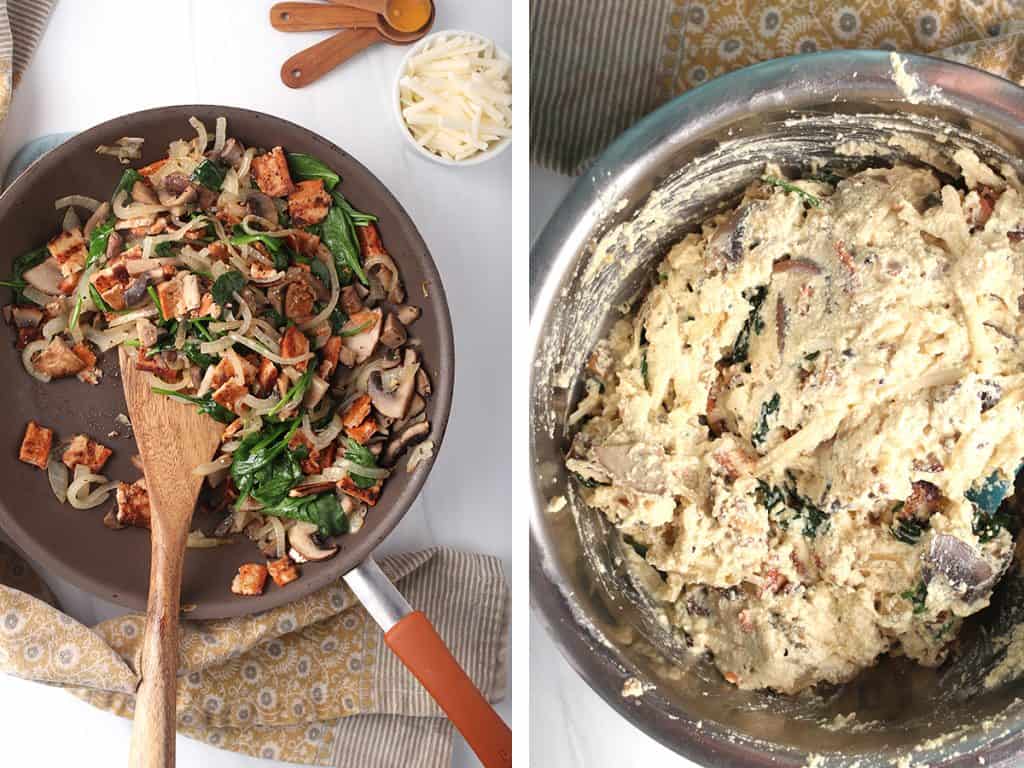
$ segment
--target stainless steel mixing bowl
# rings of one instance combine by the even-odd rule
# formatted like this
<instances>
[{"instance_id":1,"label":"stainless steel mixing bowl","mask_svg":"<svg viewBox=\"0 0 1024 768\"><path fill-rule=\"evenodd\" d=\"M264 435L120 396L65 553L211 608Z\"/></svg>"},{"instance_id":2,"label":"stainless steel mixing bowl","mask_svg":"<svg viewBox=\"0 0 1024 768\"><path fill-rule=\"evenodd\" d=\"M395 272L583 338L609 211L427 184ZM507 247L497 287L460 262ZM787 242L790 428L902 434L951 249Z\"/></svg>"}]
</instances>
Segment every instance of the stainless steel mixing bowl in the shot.
<instances>
[{"instance_id":1,"label":"stainless steel mixing bowl","mask_svg":"<svg viewBox=\"0 0 1024 768\"><path fill-rule=\"evenodd\" d=\"M634 300L670 244L713 212L730 204L770 159L793 173L826 163L854 168L898 157L947 169L950 147L966 145L997 167L1006 163L1024 179L1024 89L994 76L942 60L905 55L907 73L920 79L916 90L896 82L889 53L856 51L794 57L765 63L717 79L673 101L628 131L583 175L537 241L531 255L531 478L535 499L531 521L531 588L535 617L544 622L569 662L614 709L648 734L692 760L715 766L803 766L812 754L821 755L821 766L882 766L909 755L911 765L950 766L1017 765L1024 759L1024 682L1017 680L986 690L983 678L1007 653L998 639L1024 615L1024 579L1015 575L1001 585L990 607L971 620L952 659L937 670L925 669L888 657L847 685L793 697L741 691L727 684L706 660L692 659L654 619L646 597L623 567L619 540L599 515L578 501L561 462L568 444L564 420L582 389L579 373L593 343L604 334L620 303ZM624 679L636 675L656 686L637 700L621 696ZM596 264L589 259L602 236L612 258ZM548 512L547 501L562 494L570 501L562 511ZM857 713L853 725L834 718Z\"/></svg>"}]
</instances>

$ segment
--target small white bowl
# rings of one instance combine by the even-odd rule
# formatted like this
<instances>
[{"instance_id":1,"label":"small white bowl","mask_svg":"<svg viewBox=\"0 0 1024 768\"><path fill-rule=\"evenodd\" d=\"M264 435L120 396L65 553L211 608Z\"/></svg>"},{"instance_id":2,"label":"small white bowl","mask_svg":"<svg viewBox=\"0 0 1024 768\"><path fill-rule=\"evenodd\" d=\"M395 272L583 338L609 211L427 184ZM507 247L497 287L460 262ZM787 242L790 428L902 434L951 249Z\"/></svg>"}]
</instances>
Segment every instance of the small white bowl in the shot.
<instances>
[{"instance_id":1,"label":"small white bowl","mask_svg":"<svg viewBox=\"0 0 1024 768\"><path fill-rule=\"evenodd\" d=\"M408 143L419 154L439 164L450 166L466 166L480 164L496 157L506 150L512 141L511 135L491 145L487 150L481 151L463 160L455 161L444 158L424 148L417 143L404 120L401 105L400 82L407 70L410 59L421 51L433 41L439 38L443 39L455 36L464 36L493 44L491 40L479 34L460 30L443 30L426 36L411 47L401 61L393 86L393 99L394 113L400 132ZM511 57L494 43L495 56L500 59L511 62Z\"/></svg>"}]
</instances>

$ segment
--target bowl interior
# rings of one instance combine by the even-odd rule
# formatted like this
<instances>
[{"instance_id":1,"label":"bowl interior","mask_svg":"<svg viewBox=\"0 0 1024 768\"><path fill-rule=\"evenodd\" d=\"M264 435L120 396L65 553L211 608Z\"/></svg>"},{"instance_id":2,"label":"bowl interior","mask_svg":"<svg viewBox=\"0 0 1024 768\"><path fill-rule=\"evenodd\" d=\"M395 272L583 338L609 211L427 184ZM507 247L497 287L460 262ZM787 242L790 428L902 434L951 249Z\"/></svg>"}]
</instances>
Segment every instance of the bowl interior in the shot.
<instances>
[{"instance_id":1,"label":"bowl interior","mask_svg":"<svg viewBox=\"0 0 1024 768\"><path fill-rule=\"evenodd\" d=\"M565 421L583 391L581 372L590 349L620 315L615 308L637 301L669 247L711 214L731 205L770 159L792 174L816 172L822 166L852 170L901 160L955 172L949 157L954 149L966 145L996 167L1008 165L1021 174L1024 132L946 104L906 104L882 82L882 59L860 70L861 83L846 81L836 99L823 87L779 96L779 83L758 83L754 91L770 95L750 106L706 92L669 113L668 108L614 146L590 178L609 178L604 187L585 188L582 181L537 245L533 279L535 288L531 444L538 510L553 496L564 495L570 503L561 514L534 514L531 572L535 602L571 661L606 700L647 732L683 754L719 765L803 765L811 753L823 755L821 765L883 765L918 745L920 759L933 765L978 764L971 751L983 747L990 765L1013 753L1020 726L1019 698L1024 696L1024 681L1013 679L991 690L984 686L985 675L1007 655L999 640L1024 617L1024 579L1016 572L1001 584L990 607L970 620L952 660L933 671L888 656L850 683L793 697L739 690L725 682L709 661L695 658L657 621L643 589L623 564L620 540L602 515L581 502L561 463L571 437ZM657 685L638 702L619 696L624 678L638 674Z\"/></svg>"},{"instance_id":2,"label":"bowl interior","mask_svg":"<svg viewBox=\"0 0 1024 768\"><path fill-rule=\"evenodd\" d=\"M143 157L136 167L165 156L168 142L194 134L187 119L195 114L211 129L217 116L227 117L228 135L237 137L245 146L276 147L315 155L342 175L342 190L355 207L377 214L383 242L399 266L412 301L424 310L411 332L423 340L422 355L435 390L427 409L438 447L448 419L453 381L452 331L443 286L425 243L399 203L363 165L327 140L285 120L242 109L212 106L179 106L150 110L118 118L79 134L32 164L0 198L0 228L5 244L0 273L9 274L13 258L46 242L58 231L61 214L54 210L55 199L74 192L106 200L123 171L115 159L95 154L95 147L123 136L145 137ZM140 475L130 462L136 448L129 429L116 422L116 415L127 413L115 353L103 355L104 378L96 388L68 378L44 385L27 376L11 334L0 345L0 379L5 392L6 416L0 422L0 442L6 449L0 469L0 525L27 555L55 573L105 599L137 610L146 607L149 563L149 532L141 529L108 530L101 522L113 499L92 510L78 511L57 502L49 488L46 474L17 460L17 450L29 418L54 429L60 439L83 431L115 450L103 472L110 478L131 481ZM341 552L330 560L302 565L302 578L282 589L271 584L262 596L243 598L230 594L230 580L240 564L264 559L252 543L240 534L232 545L186 552L182 593L182 604L192 604L191 618L227 617L265 610L296 599L335 580L370 553L400 519L423 484L432 462L426 462L411 473L395 472L360 531L336 539ZM193 525L209 533L217 518L197 515Z\"/></svg>"}]
</instances>

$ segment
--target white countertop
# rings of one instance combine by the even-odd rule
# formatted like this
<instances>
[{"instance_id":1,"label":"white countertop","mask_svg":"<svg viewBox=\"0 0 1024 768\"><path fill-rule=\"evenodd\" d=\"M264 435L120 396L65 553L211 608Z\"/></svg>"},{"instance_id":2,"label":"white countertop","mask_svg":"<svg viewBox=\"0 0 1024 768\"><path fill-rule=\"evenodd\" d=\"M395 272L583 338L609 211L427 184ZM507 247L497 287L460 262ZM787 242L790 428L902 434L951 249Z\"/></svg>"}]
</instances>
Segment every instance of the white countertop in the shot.
<instances>
[{"instance_id":1,"label":"white countertop","mask_svg":"<svg viewBox=\"0 0 1024 768\"><path fill-rule=\"evenodd\" d=\"M0 130L0 169L25 142L44 134L81 130L118 115L150 107L189 103L214 103L258 109L297 122L342 146L378 176L406 208L429 246L443 276L455 327L457 367L454 407L445 442L423 494L383 546L382 553L418 550L438 543L500 556L509 575L514 541L524 530L505 456L523 422L495 405L515 398L501 340L520 328L509 290L520 285L525 258L518 239L491 236L507 229L512 197L512 152L477 167L451 169L416 156L399 135L388 96L403 48L376 45L309 88L293 91L279 81L279 67L287 57L328 33L282 34L268 26L269 1L60 0L39 48L14 97L11 115ZM3 764L107 766L125 763L131 723L98 710L57 689L0 675L0 721L5 738ZM524 7L499 0L440 0L435 29L465 29L489 36L515 57L511 28L514 12ZM272 765L179 737L179 765L212 768ZM68 613L89 624L121 611L45 574ZM458 741L453 766L477 765L466 746ZM507 721L512 717L509 697L497 709Z\"/></svg>"},{"instance_id":2,"label":"white countertop","mask_svg":"<svg viewBox=\"0 0 1024 768\"><path fill-rule=\"evenodd\" d=\"M530 744L531 764L537 768L629 768L645 766L696 768L696 764L677 755L640 731L620 716L590 688L569 664L539 622L532 620L530 628ZM531 244L539 234L573 183L573 179L530 166L530 226Z\"/></svg>"}]
</instances>

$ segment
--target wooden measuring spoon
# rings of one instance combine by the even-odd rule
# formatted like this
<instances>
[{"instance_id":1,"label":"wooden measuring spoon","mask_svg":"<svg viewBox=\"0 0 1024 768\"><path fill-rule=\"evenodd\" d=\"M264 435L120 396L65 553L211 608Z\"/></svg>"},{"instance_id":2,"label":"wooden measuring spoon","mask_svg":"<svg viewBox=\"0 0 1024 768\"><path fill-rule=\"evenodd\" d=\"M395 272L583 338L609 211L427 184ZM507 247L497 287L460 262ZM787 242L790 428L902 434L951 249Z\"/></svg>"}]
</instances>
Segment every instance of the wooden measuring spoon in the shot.
<instances>
[{"instance_id":1,"label":"wooden measuring spoon","mask_svg":"<svg viewBox=\"0 0 1024 768\"><path fill-rule=\"evenodd\" d=\"M317 80L325 74L371 45L382 42L398 45L410 44L424 37L432 26L434 19L433 13L427 24L417 32L403 33L390 27L381 16L363 10L359 28L345 29L311 47L299 52L284 62L281 69L281 78L285 85L294 88L301 88ZM287 31L294 31L292 24L327 24L325 12L332 12L332 6L312 3L279 3L275 8L286 5L291 7L288 20L283 19L271 11L271 22L279 29L286 29L278 23L289 25ZM320 29L337 28L333 25L316 27ZM349 13L361 12L356 9L348 9ZM310 26L303 26L302 30L310 30Z\"/></svg>"},{"instance_id":2,"label":"wooden measuring spoon","mask_svg":"<svg viewBox=\"0 0 1024 768\"><path fill-rule=\"evenodd\" d=\"M434 14L433 0L328 0L332 2L340 2L351 7L360 8L381 15L394 29L404 32L414 32L426 26Z\"/></svg>"},{"instance_id":3,"label":"wooden measuring spoon","mask_svg":"<svg viewBox=\"0 0 1024 768\"><path fill-rule=\"evenodd\" d=\"M224 427L192 406L152 392L150 378L137 368L122 346L119 353L122 380L129 416L144 468L151 510L151 562L147 612L140 667L141 682L137 692L129 760L133 768L167 768L174 765L176 725L176 679L179 659L178 634L182 569L187 537L202 478L192 472L194 467L211 459L219 444Z\"/></svg>"},{"instance_id":4,"label":"wooden measuring spoon","mask_svg":"<svg viewBox=\"0 0 1024 768\"><path fill-rule=\"evenodd\" d=\"M407 34L387 29L386 21L373 12L344 5L306 2L279 2L270 9L270 23L278 31L295 32L348 29L385 28L385 33L400 36Z\"/></svg>"}]
</instances>

